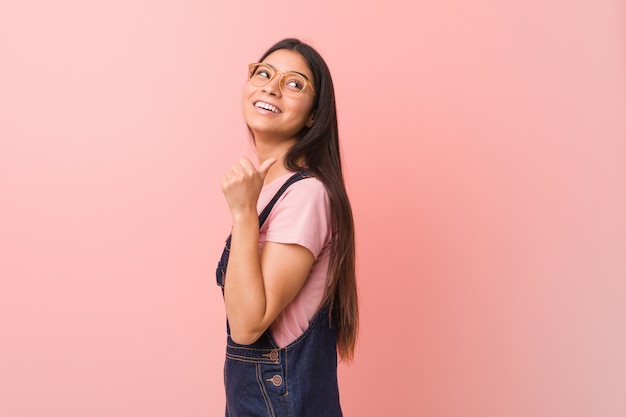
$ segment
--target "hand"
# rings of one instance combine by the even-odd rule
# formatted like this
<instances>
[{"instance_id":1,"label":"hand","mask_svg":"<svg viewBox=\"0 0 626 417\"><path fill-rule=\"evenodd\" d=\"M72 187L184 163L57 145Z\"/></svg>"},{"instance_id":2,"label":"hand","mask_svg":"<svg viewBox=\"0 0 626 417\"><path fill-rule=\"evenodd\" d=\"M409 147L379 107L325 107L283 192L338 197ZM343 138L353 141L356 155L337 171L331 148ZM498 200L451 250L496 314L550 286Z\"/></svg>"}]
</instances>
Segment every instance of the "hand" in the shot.
<instances>
[{"instance_id":1,"label":"hand","mask_svg":"<svg viewBox=\"0 0 626 417\"><path fill-rule=\"evenodd\" d=\"M233 216L248 212L252 212L256 215L256 207L259 195L265 178L269 169L277 160L276 158L269 158L262 163L258 171L248 158L241 157L222 178L221 183L222 187L222 191Z\"/></svg>"}]
</instances>

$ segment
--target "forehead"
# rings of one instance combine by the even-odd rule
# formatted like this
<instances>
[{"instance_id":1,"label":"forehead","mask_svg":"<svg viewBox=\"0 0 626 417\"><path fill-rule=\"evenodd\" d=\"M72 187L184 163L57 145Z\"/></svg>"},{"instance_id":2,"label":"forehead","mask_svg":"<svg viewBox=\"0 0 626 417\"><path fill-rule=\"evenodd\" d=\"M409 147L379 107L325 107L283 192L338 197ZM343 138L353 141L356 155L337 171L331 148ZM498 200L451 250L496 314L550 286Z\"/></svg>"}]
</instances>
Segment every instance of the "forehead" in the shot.
<instances>
[{"instance_id":1,"label":"forehead","mask_svg":"<svg viewBox=\"0 0 626 417\"><path fill-rule=\"evenodd\" d=\"M262 61L271 65L276 69L283 72L295 71L306 75L309 79L313 79L312 73L303 57L298 52L282 49L273 52Z\"/></svg>"}]
</instances>

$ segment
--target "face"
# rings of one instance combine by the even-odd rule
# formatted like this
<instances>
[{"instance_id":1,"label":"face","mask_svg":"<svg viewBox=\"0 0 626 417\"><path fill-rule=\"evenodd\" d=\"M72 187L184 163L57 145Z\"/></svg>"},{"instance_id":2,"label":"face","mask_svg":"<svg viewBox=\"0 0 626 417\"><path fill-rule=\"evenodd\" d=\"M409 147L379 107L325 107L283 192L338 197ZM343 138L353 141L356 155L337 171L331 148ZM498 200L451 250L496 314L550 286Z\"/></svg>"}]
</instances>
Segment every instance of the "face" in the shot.
<instances>
[{"instance_id":1,"label":"face","mask_svg":"<svg viewBox=\"0 0 626 417\"><path fill-rule=\"evenodd\" d=\"M296 52L283 49L274 52L266 57L263 61L279 71L274 78L262 87L257 87L247 82L244 88L242 104L242 108L244 119L256 138L263 136L275 140L293 140L304 126L311 127L314 121L312 111L314 96L309 86L296 97L283 94L280 88L280 79L283 73L294 71L303 74L312 82L313 75L303 57Z\"/></svg>"}]
</instances>

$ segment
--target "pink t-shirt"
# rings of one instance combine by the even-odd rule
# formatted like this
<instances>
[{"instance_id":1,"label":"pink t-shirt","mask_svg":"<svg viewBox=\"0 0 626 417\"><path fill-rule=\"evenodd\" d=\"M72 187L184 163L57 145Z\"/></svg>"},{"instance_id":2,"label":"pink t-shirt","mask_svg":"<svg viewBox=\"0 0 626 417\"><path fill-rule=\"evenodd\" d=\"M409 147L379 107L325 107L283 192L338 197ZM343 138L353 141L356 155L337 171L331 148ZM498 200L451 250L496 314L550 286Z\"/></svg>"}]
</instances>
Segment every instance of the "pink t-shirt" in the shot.
<instances>
[{"instance_id":1,"label":"pink t-shirt","mask_svg":"<svg viewBox=\"0 0 626 417\"><path fill-rule=\"evenodd\" d=\"M330 221L330 202L324 186L317 178L306 178L291 185L278 200L260 231L260 251L266 241L289 244L298 244L308 249L316 257L311 270L303 286L295 297L278 316L270 327L272 336L279 347L284 347L295 340L305 331L318 308L324 293L329 260L329 249L331 232ZM289 173L274 180L262 188L257 207L259 214L282 185L294 173Z\"/></svg>"}]
</instances>

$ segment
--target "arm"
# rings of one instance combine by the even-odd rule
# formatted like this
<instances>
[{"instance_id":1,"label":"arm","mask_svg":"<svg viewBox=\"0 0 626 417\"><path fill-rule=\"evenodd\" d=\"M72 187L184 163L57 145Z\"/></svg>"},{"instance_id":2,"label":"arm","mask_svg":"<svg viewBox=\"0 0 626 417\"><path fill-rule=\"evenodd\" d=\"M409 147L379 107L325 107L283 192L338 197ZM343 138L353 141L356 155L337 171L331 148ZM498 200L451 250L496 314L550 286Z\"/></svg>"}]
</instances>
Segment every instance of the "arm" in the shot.
<instances>
[{"instance_id":1,"label":"arm","mask_svg":"<svg viewBox=\"0 0 626 417\"><path fill-rule=\"evenodd\" d=\"M239 240L240 245L236 245L234 235L233 236L225 283L225 304L231 332L231 337L236 343L249 344L257 340L298 292L304 283L314 260L313 254L302 246L267 242L260 256L258 252L258 240L252 245L244 244L245 240Z\"/></svg>"},{"instance_id":2,"label":"arm","mask_svg":"<svg viewBox=\"0 0 626 417\"><path fill-rule=\"evenodd\" d=\"M260 255L258 250L259 232L256 205L265 174L273 162L266 161L257 172L249 160L242 158L222 180L222 187L233 217L233 226L229 259L224 288L226 310L233 340L241 344L250 344L257 340L285 307L296 295L304 283L314 261L314 255L301 245L266 242Z\"/></svg>"}]
</instances>

